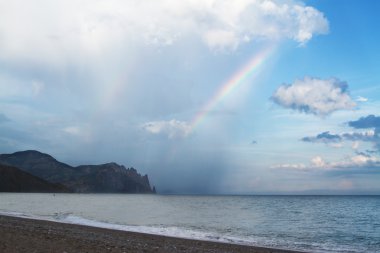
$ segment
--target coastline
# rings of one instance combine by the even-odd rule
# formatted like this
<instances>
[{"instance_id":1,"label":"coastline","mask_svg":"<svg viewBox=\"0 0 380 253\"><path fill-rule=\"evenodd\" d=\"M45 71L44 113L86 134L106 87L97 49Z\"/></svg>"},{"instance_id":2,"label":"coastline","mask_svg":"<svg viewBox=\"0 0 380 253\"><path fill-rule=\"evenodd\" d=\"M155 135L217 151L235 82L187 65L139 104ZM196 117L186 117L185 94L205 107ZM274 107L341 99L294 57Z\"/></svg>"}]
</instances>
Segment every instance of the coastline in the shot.
<instances>
[{"instance_id":1,"label":"coastline","mask_svg":"<svg viewBox=\"0 0 380 253\"><path fill-rule=\"evenodd\" d=\"M285 250L216 242L180 238L116 230L82 225L62 223L49 221L0 215L0 252L16 253L31 252L64 252L68 253L75 252L112 252L116 253L121 252L204 252L222 253L224 252L283 253L295 253L298 251Z\"/></svg>"}]
</instances>

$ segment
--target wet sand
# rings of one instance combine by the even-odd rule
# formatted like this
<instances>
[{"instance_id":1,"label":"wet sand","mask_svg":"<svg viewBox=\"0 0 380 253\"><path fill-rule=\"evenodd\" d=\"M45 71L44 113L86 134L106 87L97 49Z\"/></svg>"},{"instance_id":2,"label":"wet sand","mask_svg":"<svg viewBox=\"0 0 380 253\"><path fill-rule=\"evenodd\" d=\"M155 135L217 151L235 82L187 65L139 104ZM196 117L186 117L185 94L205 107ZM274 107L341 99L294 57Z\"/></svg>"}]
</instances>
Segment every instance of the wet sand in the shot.
<instances>
[{"instance_id":1,"label":"wet sand","mask_svg":"<svg viewBox=\"0 0 380 253\"><path fill-rule=\"evenodd\" d=\"M82 253L97 253L110 252L114 253L131 252L157 252L161 253L180 252L205 252L209 253L240 252L267 253L271 252L282 253L294 253L294 251L290 251L223 243L185 239L139 233L122 231L100 228L85 226L21 218L5 216L0 216L0 252L9 253L56 253L74 253L78 252Z\"/></svg>"}]
</instances>

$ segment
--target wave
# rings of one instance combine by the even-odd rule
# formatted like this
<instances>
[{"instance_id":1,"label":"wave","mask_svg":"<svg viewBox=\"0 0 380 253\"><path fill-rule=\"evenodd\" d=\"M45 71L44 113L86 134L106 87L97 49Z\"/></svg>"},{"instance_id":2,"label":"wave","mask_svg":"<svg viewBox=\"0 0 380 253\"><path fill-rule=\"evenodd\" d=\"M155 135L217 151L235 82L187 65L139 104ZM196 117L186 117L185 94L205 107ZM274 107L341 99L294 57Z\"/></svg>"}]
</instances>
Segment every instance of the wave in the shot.
<instances>
[{"instance_id":1,"label":"wave","mask_svg":"<svg viewBox=\"0 0 380 253\"><path fill-rule=\"evenodd\" d=\"M0 215L10 216L30 219L43 220L69 224L74 224L109 229L123 231L149 234L180 238L216 242L237 244L242 245L267 247L281 249L305 250L307 251L312 248L314 252L318 253L335 252L363 252L363 250L344 247L339 248L335 246L326 244L324 245L319 244L307 245L295 242L289 244L289 241L283 240L280 238L271 238L251 237L227 236L223 234L214 232L203 231L180 227L170 226L159 226L127 225L117 224L86 218L74 215L71 213L55 213L52 215L40 216L16 212L4 211L0 210ZM287 248L283 246L287 244Z\"/></svg>"},{"instance_id":2,"label":"wave","mask_svg":"<svg viewBox=\"0 0 380 253\"><path fill-rule=\"evenodd\" d=\"M39 216L27 214L16 212L8 212L0 211L0 215L24 218L41 220L50 221L68 224L74 224L94 227L110 229L115 230L132 232L166 236L179 238L200 240L207 241L230 243L245 245L255 245L252 241L237 237L225 236L216 233L200 231L177 227L159 226L143 226L125 225L117 224L94 220L78 216L76 216L71 213L56 213L51 216Z\"/></svg>"}]
</instances>

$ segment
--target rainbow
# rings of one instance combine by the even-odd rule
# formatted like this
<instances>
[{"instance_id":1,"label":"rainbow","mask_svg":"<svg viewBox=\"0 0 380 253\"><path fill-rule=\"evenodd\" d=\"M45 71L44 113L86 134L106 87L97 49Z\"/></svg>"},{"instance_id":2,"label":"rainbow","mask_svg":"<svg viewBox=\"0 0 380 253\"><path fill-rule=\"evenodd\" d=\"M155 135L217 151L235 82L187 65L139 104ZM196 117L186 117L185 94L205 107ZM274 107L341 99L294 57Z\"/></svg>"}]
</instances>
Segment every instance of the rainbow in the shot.
<instances>
[{"instance_id":1,"label":"rainbow","mask_svg":"<svg viewBox=\"0 0 380 253\"><path fill-rule=\"evenodd\" d=\"M203 121L212 110L212 109L216 107L218 103L230 94L240 86L243 82L254 74L257 73L260 68L273 53L275 50L275 46L271 45L265 48L258 53L254 54L246 64L236 72L224 83L221 86L215 94L211 98L193 118L190 123L190 127L191 133Z\"/></svg>"}]
</instances>

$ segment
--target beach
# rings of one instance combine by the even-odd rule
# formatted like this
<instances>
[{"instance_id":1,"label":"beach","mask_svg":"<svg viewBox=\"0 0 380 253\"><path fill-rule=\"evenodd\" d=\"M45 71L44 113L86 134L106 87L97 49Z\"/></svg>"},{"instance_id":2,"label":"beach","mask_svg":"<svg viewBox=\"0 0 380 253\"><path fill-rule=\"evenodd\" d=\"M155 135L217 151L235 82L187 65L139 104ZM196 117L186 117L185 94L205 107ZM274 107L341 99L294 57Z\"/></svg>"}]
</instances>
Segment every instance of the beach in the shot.
<instances>
[{"instance_id":1,"label":"beach","mask_svg":"<svg viewBox=\"0 0 380 253\"><path fill-rule=\"evenodd\" d=\"M0 216L0 252L14 253L31 252L42 253L61 252L59 253L86 252L90 253L111 252L198 252L213 252L217 253L230 252L285 253L290 253L295 251L282 250L215 242L186 239L156 235L115 230L72 224L68 224L48 221L6 216Z\"/></svg>"}]
</instances>

